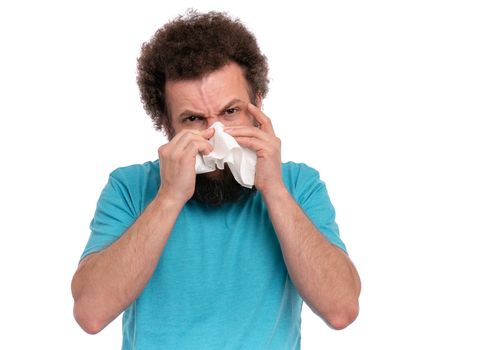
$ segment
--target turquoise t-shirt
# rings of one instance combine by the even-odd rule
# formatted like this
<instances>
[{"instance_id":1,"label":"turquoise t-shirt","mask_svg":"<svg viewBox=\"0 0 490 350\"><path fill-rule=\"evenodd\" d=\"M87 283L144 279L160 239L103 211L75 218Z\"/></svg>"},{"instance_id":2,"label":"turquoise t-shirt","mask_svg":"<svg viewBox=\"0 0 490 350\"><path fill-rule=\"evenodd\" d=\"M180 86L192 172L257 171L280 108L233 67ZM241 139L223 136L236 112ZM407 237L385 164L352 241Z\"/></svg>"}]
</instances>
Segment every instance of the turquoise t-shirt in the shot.
<instances>
[{"instance_id":1,"label":"turquoise t-shirt","mask_svg":"<svg viewBox=\"0 0 490 350\"><path fill-rule=\"evenodd\" d=\"M123 318L123 350L178 349L299 349L302 300L288 274L277 238L260 193L256 192L244 201L212 208L192 200L185 205L178 218L153 276L139 297L125 310ZM105 248L120 237L138 217L155 196L160 186L159 161L116 169L112 174L100 197L91 227L91 235L82 257ZM345 246L339 238L334 209L317 171L305 165L289 162L282 165L283 179L289 191L310 219L329 241L345 250Z\"/></svg>"}]
</instances>

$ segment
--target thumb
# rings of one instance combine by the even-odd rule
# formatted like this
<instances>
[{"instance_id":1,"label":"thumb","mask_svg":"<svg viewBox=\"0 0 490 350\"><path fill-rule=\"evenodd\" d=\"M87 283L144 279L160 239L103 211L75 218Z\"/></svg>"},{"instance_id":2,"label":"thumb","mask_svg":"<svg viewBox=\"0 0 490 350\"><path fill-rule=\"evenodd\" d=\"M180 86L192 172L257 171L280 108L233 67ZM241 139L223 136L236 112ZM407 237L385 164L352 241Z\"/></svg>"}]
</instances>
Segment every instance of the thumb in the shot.
<instances>
[{"instance_id":1,"label":"thumb","mask_svg":"<svg viewBox=\"0 0 490 350\"><path fill-rule=\"evenodd\" d=\"M209 128L201 132L201 136L202 136L207 139L209 140L213 136L215 132L214 128L210 127L212 128Z\"/></svg>"}]
</instances>

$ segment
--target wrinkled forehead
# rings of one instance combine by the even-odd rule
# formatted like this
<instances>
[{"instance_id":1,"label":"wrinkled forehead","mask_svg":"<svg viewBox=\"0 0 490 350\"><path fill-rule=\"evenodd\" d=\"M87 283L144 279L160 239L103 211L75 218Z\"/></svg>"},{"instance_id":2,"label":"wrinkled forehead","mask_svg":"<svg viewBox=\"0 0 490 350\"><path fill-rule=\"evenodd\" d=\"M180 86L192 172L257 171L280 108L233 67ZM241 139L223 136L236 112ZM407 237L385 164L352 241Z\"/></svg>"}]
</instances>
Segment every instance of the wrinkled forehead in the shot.
<instances>
[{"instance_id":1,"label":"wrinkled forehead","mask_svg":"<svg viewBox=\"0 0 490 350\"><path fill-rule=\"evenodd\" d=\"M250 101L250 94L249 87L242 68L233 62L219 69L200 78L184 80L175 80L167 81L165 87L165 92L168 110L171 116L178 115L183 110L187 110L191 109L204 113L215 113L221 109L226 102L236 99L246 101Z\"/></svg>"}]
</instances>

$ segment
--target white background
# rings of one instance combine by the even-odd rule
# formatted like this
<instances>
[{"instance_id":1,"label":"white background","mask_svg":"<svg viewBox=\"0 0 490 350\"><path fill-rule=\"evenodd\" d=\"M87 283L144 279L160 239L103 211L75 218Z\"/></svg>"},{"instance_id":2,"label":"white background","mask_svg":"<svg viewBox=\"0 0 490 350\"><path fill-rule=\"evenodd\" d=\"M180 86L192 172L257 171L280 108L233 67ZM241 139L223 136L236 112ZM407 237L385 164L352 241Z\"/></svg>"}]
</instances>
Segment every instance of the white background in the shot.
<instances>
[{"instance_id":1,"label":"white background","mask_svg":"<svg viewBox=\"0 0 490 350\"><path fill-rule=\"evenodd\" d=\"M337 211L342 236L363 280L360 317L344 331L332 331L306 309L303 324L303 349L489 349L490 296L488 243L490 210L490 11L486 1L358 1L302 2L161 1L114 2L104 1L4 1L0 6L0 66L1 238L1 349L119 349L121 341L120 318L96 336L85 335L72 319L71 278L89 234L88 227L97 199L110 171L116 167L156 159L156 149L166 140L154 130L141 105L135 80L136 62L141 46L163 23L189 8L225 10L240 18L256 35L263 52L269 57L271 85L264 107L283 142L283 159L305 162L320 170Z\"/></svg>"}]
</instances>

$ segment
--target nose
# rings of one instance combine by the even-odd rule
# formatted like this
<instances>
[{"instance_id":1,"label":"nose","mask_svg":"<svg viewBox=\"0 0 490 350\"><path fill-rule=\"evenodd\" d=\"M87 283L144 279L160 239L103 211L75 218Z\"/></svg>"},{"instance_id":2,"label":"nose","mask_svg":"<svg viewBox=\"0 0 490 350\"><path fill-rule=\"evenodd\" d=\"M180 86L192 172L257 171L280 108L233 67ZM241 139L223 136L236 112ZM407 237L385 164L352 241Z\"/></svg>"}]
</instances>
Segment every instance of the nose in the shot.
<instances>
[{"instance_id":1,"label":"nose","mask_svg":"<svg viewBox=\"0 0 490 350\"><path fill-rule=\"evenodd\" d=\"M220 121L219 117L212 115L214 116L209 116L205 119L207 119L207 125L208 129L210 127L216 122Z\"/></svg>"}]
</instances>

